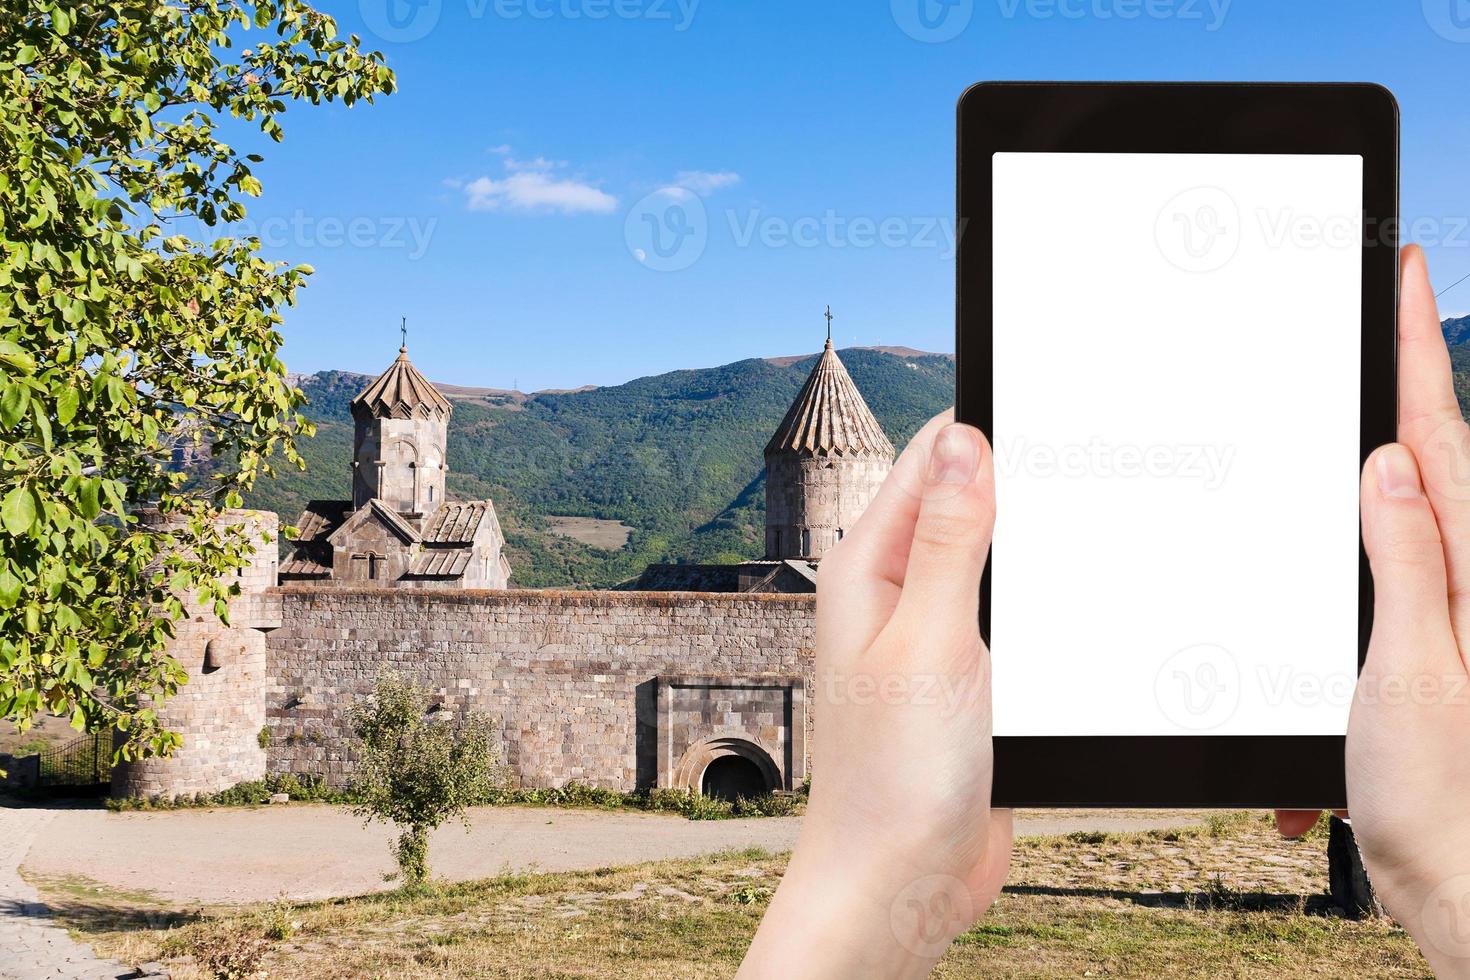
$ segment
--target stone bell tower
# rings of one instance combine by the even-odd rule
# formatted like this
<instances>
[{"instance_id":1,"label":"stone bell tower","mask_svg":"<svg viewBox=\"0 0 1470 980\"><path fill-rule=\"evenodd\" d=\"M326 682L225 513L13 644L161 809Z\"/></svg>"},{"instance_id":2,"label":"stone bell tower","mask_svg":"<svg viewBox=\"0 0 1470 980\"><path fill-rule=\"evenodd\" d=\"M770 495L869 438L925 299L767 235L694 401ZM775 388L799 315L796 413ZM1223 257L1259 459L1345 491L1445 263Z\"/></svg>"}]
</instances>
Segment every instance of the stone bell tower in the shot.
<instances>
[{"instance_id":1,"label":"stone bell tower","mask_svg":"<svg viewBox=\"0 0 1470 980\"><path fill-rule=\"evenodd\" d=\"M427 518L443 503L445 490L447 429L452 406L412 364L403 345L394 364L352 400L350 408L355 422L353 465L353 510L364 508L375 498L401 515Z\"/></svg>"},{"instance_id":2,"label":"stone bell tower","mask_svg":"<svg viewBox=\"0 0 1470 980\"><path fill-rule=\"evenodd\" d=\"M825 349L796 399L766 447L766 559L818 561L854 525L877 492L894 463L894 449L833 348L830 334L831 312L827 308L828 334Z\"/></svg>"}]
</instances>

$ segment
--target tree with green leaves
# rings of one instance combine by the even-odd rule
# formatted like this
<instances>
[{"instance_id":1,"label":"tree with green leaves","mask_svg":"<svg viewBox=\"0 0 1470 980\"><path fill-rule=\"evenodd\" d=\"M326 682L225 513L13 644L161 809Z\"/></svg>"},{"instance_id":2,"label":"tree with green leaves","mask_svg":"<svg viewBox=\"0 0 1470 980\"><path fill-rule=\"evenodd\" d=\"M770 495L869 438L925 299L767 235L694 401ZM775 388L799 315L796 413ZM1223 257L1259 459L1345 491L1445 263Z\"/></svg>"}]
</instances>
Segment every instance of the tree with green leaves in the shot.
<instances>
[{"instance_id":1,"label":"tree with green leaves","mask_svg":"<svg viewBox=\"0 0 1470 980\"><path fill-rule=\"evenodd\" d=\"M415 888L427 881L429 834L450 819L464 819L467 807L488 802L505 781L494 728L484 715L470 715L455 723L446 718L431 718L430 699L426 690L394 674L379 678L372 698L354 707L352 728L361 742L353 788L357 799L353 811L369 820L391 821L401 830L394 854L403 887Z\"/></svg>"},{"instance_id":2,"label":"tree with green leaves","mask_svg":"<svg viewBox=\"0 0 1470 980\"><path fill-rule=\"evenodd\" d=\"M279 459L300 466L295 440L309 430L279 357L281 314L312 269L264 259L255 238L230 236L230 224L246 216L242 198L260 195L256 155L236 152L221 130L253 128L279 142L287 103L337 101L349 105L393 91L394 79L379 54L360 51L358 38L337 39L334 20L298 0L153 0L131 3L0 0L0 717L24 728L42 711L69 716L76 728L123 730L120 751L125 758L171 751L181 740L162 726L150 704L174 692L187 678L164 647L190 596L226 616L230 576L262 542L214 520ZM190 445L209 447L217 460L207 480L190 480L172 460ZM133 514L140 505L156 506L170 519L144 526ZM219 230L209 243L182 234L183 227Z\"/></svg>"}]
</instances>

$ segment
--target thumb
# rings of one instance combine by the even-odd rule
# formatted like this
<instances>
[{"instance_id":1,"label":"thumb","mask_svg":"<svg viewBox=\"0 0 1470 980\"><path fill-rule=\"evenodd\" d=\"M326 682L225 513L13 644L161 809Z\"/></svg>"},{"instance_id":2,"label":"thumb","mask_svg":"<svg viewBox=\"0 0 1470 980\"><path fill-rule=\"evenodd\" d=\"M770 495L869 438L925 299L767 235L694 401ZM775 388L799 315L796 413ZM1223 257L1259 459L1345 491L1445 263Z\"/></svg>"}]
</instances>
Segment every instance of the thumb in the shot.
<instances>
[{"instance_id":1,"label":"thumb","mask_svg":"<svg viewBox=\"0 0 1470 980\"><path fill-rule=\"evenodd\" d=\"M899 618L922 633L946 626L968 632L976 632L981 578L990 548L995 512L992 452L983 434L972 426L956 423L940 429L932 442L919 491L921 496L898 609Z\"/></svg>"},{"instance_id":2,"label":"thumb","mask_svg":"<svg viewBox=\"0 0 1470 980\"><path fill-rule=\"evenodd\" d=\"M1452 637L1448 608L1446 563L1440 532L1424 489L1417 460L1408 448L1398 443L1381 447L1370 456L1362 475L1361 500L1364 544L1371 566L1375 592L1373 632L1375 642L1370 645L1368 666L1377 672L1396 671L1412 666L1403 662L1385 662L1385 658L1408 657L1422 660L1444 650L1446 638Z\"/></svg>"}]
</instances>

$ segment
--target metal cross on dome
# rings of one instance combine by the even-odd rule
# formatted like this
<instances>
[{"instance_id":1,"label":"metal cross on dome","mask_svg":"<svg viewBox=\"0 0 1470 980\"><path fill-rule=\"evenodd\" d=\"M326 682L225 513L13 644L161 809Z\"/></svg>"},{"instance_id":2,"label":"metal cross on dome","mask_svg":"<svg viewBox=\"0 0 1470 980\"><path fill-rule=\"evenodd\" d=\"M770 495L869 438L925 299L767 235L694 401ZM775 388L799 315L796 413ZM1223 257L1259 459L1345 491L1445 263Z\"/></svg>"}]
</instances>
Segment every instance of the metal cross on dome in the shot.
<instances>
[{"instance_id":1,"label":"metal cross on dome","mask_svg":"<svg viewBox=\"0 0 1470 980\"><path fill-rule=\"evenodd\" d=\"M833 315L828 304L824 315L827 322L827 339L829 343L831 339L831 323L833 319Z\"/></svg>"}]
</instances>

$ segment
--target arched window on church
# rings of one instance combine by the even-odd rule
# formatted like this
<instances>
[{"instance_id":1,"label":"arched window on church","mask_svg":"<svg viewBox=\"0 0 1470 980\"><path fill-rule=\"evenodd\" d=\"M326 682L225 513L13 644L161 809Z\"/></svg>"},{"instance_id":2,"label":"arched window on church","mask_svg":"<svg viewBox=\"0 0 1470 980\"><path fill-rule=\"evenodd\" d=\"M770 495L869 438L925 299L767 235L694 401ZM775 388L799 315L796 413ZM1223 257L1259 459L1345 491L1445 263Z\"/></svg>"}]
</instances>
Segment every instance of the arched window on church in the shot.
<instances>
[{"instance_id":1,"label":"arched window on church","mask_svg":"<svg viewBox=\"0 0 1470 980\"><path fill-rule=\"evenodd\" d=\"M811 549L810 530L802 530L801 535L801 554L804 556L810 555Z\"/></svg>"},{"instance_id":2,"label":"arched window on church","mask_svg":"<svg viewBox=\"0 0 1470 980\"><path fill-rule=\"evenodd\" d=\"M365 579L372 580L378 579L384 559L383 556L370 552L366 554L357 554L352 556L354 572L352 578L361 580L365 571Z\"/></svg>"}]
</instances>

